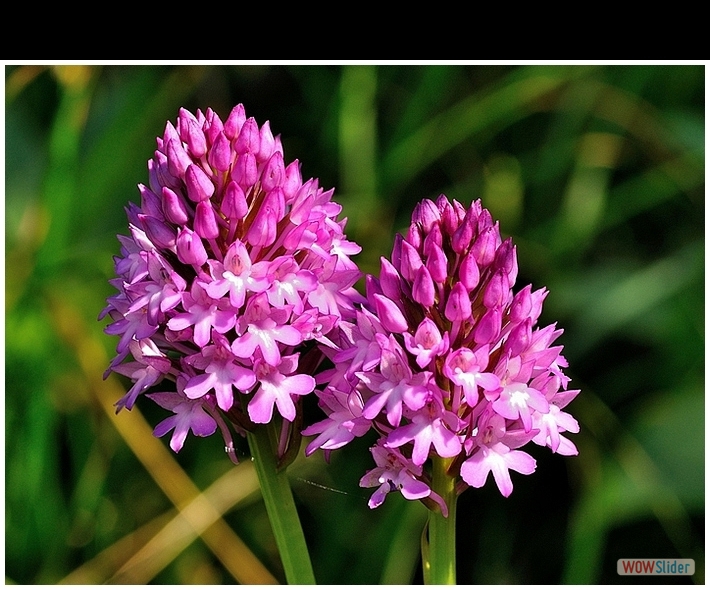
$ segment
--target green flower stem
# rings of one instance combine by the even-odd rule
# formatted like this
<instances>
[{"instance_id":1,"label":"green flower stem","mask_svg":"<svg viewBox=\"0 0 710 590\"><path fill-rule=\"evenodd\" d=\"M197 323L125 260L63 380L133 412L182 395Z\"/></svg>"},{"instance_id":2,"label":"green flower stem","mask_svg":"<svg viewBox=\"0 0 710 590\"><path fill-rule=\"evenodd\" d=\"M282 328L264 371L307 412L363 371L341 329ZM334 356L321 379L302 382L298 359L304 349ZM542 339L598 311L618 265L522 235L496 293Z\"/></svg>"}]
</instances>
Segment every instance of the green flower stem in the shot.
<instances>
[{"instance_id":1,"label":"green flower stem","mask_svg":"<svg viewBox=\"0 0 710 590\"><path fill-rule=\"evenodd\" d=\"M248 441L258 476L265 504L287 579L288 584L316 584L308 550L291 489L285 469L278 472L276 456L276 433L272 424L257 427L254 433L248 433Z\"/></svg>"},{"instance_id":2,"label":"green flower stem","mask_svg":"<svg viewBox=\"0 0 710 590\"><path fill-rule=\"evenodd\" d=\"M424 567L424 578L426 583L438 585L449 584L456 584L456 508L457 496L455 486L455 478L448 475L447 470L452 460L435 457L433 460L432 489L442 497L448 507L448 516L444 517L440 512L432 512L429 517L428 526L428 545L423 559Z\"/></svg>"}]
</instances>

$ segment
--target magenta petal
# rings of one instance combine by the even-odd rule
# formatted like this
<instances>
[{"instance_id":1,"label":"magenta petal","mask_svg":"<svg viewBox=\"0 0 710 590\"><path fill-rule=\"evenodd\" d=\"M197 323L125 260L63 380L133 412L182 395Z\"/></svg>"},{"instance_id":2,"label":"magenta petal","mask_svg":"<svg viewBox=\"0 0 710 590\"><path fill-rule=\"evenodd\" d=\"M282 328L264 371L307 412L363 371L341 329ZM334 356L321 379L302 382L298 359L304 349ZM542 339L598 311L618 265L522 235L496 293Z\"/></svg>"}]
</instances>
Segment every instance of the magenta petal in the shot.
<instances>
[{"instance_id":1,"label":"magenta petal","mask_svg":"<svg viewBox=\"0 0 710 590\"><path fill-rule=\"evenodd\" d=\"M489 465L495 481L499 490L504 497L508 497L512 492L513 486L509 471L504 458L492 452L492 455L489 459Z\"/></svg>"},{"instance_id":2,"label":"magenta petal","mask_svg":"<svg viewBox=\"0 0 710 590\"><path fill-rule=\"evenodd\" d=\"M505 458L508 468L525 475L532 474L536 468L536 460L524 451L512 450L505 455Z\"/></svg>"},{"instance_id":3,"label":"magenta petal","mask_svg":"<svg viewBox=\"0 0 710 590\"><path fill-rule=\"evenodd\" d=\"M194 404L193 406L190 425L192 432L197 436L203 437L210 436L217 430L217 422L198 404Z\"/></svg>"},{"instance_id":4,"label":"magenta petal","mask_svg":"<svg viewBox=\"0 0 710 590\"><path fill-rule=\"evenodd\" d=\"M190 379L185 387L184 392L187 397L191 399L196 399L203 396L214 387L217 377L215 373L203 373Z\"/></svg>"},{"instance_id":5,"label":"magenta petal","mask_svg":"<svg viewBox=\"0 0 710 590\"><path fill-rule=\"evenodd\" d=\"M247 359L252 356L260 342L256 336L250 332L247 332L233 342L231 349L234 355L240 358Z\"/></svg>"},{"instance_id":6,"label":"magenta petal","mask_svg":"<svg viewBox=\"0 0 710 590\"><path fill-rule=\"evenodd\" d=\"M248 413L250 418L254 423L261 424L266 424L272 419L274 404L276 397L272 388L266 388L262 386L258 390L248 405Z\"/></svg>"},{"instance_id":7,"label":"magenta petal","mask_svg":"<svg viewBox=\"0 0 710 590\"><path fill-rule=\"evenodd\" d=\"M170 445L171 449L176 453L180 451L183 446L189 430L189 423L182 419L178 419L175 423L175 429L171 438Z\"/></svg>"},{"instance_id":8,"label":"magenta petal","mask_svg":"<svg viewBox=\"0 0 710 590\"><path fill-rule=\"evenodd\" d=\"M310 393L315 389L316 383L315 379L312 376L303 374L299 374L286 377L281 386L290 393L297 395L305 395Z\"/></svg>"},{"instance_id":9,"label":"magenta petal","mask_svg":"<svg viewBox=\"0 0 710 590\"><path fill-rule=\"evenodd\" d=\"M272 329L273 338L277 341L292 346L296 346L302 342L303 338L299 330L292 326L288 325L283 325Z\"/></svg>"},{"instance_id":10,"label":"magenta petal","mask_svg":"<svg viewBox=\"0 0 710 590\"><path fill-rule=\"evenodd\" d=\"M438 454L442 457L454 457L461 452L462 445L457 435L439 424L434 430L432 441Z\"/></svg>"},{"instance_id":11,"label":"magenta petal","mask_svg":"<svg viewBox=\"0 0 710 590\"><path fill-rule=\"evenodd\" d=\"M178 419L178 415L172 415L164 420L157 424L153 431L153 435L159 438L163 436L172 430L176 426Z\"/></svg>"},{"instance_id":12,"label":"magenta petal","mask_svg":"<svg viewBox=\"0 0 710 590\"><path fill-rule=\"evenodd\" d=\"M478 488L482 487L485 483L491 468L485 454L487 450L479 449L462 464L460 471L461 476L466 483L473 487Z\"/></svg>"},{"instance_id":13,"label":"magenta petal","mask_svg":"<svg viewBox=\"0 0 710 590\"><path fill-rule=\"evenodd\" d=\"M480 386L487 391L494 391L500 388L500 380L495 374L491 373L479 373L476 378L476 383Z\"/></svg>"},{"instance_id":14,"label":"magenta petal","mask_svg":"<svg viewBox=\"0 0 710 590\"><path fill-rule=\"evenodd\" d=\"M385 482L374 492L368 502L368 506L372 509L379 507L384 501L389 490L390 482Z\"/></svg>"},{"instance_id":15,"label":"magenta petal","mask_svg":"<svg viewBox=\"0 0 710 590\"><path fill-rule=\"evenodd\" d=\"M428 496L431 491L429 487L426 483L416 480L413 478L408 478L403 484L401 490L402 495L407 499L410 500L420 499Z\"/></svg>"}]
</instances>

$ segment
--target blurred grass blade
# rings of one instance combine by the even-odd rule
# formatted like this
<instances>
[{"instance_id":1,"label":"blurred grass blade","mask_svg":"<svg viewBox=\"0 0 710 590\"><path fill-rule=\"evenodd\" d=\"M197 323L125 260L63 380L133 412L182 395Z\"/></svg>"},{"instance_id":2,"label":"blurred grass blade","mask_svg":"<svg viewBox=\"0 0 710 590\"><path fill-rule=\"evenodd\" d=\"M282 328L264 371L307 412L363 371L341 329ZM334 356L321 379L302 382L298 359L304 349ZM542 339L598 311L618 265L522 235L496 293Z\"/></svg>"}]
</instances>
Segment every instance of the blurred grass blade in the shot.
<instances>
[{"instance_id":1,"label":"blurred grass blade","mask_svg":"<svg viewBox=\"0 0 710 590\"><path fill-rule=\"evenodd\" d=\"M656 517L679 554L685 555L690 548L691 530L690 517L683 503L669 481L664 478L664 473L637 438L624 426L612 410L587 387L584 395L575 400L576 410L597 441L602 444L615 440L610 453L601 461L599 473L589 480L579 501L573 512L571 521L564 584L595 584L601 575L606 538L612 528L625 521L640 518L650 511ZM589 447L584 454L589 457L595 455Z\"/></svg>"},{"instance_id":2,"label":"blurred grass blade","mask_svg":"<svg viewBox=\"0 0 710 590\"><path fill-rule=\"evenodd\" d=\"M80 584L119 583L144 584L149 582L201 533L212 524L206 517L210 511L203 510L204 502L210 502L222 515L247 500L249 496L259 493L258 481L252 463L245 463L230 469L181 511L173 509L157 517L118 541L72 572L58 583L63 584ZM190 511L195 511L195 522L202 518L204 530L195 531L183 514Z\"/></svg>"},{"instance_id":3,"label":"blurred grass blade","mask_svg":"<svg viewBox=\"0 0 710 590\"><path fill-rule=\"evenodd\" d=\"M535 102L573 80L590 73L594 68L581 66L569 67L543 67L529 66L515 71L493 89L486 89L463 99L447 110L436 115L409 136L391 148L384 158L382 165L382 174L390 187L401 187L432 163L466 138L490 127L507 126L526 115L534 108Z\"/></svg>"},{"instance_id":4,"label":"blurred grass blade","mask_svg":"<svg viewBox=\"0 0 710 590\"><path fill-rule=\"evenodd\" d=\"M71 234L74 214L77 210L77 172L79 168L79 146L88 114L95 78L94 68L77 65L55 66L53 71L58 80L61 93L60 104L55 116L50 138L49 155L50 160L44 190L44 205L50 217L50 226L43 245L38 254L37 263L40 268L49 266L66 256Z\"/></svg>"},{"instance_id":5,"label":"blurred grass blade","mask_svg":"<svg viewBox=\"0 0 710 590\"><path fill-rule=\"evenodd\" d=\"M238 503L251 494L259 492L258 480L253 465L249 463L244 463L231 469L205 491L185 506L147 543L132 555L108 582L114 584L142 584L150 582L160 571L170 563L199 536L203 535L217 520L217 516L226 513ZM233 547L239 554L248 555L250 550L236 537L234 542L242 547ZM276 578L261 578L262 583L277 583ZM251 563L250 568L260 567L260 564Z\"/></svg>"},{"instance_id":6,"label":"blurred grass blade","mask_svg":"<svg viewBox=\"0 0 710 590\"><path fill-rule=\"evenodd\" d=\"M390 542L380 581L381 585L391 585L410 584L414 576L415 570L420 558L421 550L421 535L425 534L425 529L429 511L419 502L403 502L402 507L402 513L394 530L394 534Z\"/></svg>"},{"instance_id":7,"label":"blurred grass blade","mask_svg":"<svg viewBox=\"0 0 710 590\"><path fill-rule=\"evenodd\" d=\"M578 302L583 303L578 311L578 319L570 339L575 341L575 349L579 355L587 352L599 342L602 338L635 320L641 320L652 308L691 285L695 281L699 281L703 275L704 263L704 243L696 242L685 247L674 254L651 264L640 270L629 274L622 280L615 280L609 285L598 284L596 289L586 285L586 296ZM584 338L580 338L579 334L584 334Z\"/></svg>"}]
</instances>

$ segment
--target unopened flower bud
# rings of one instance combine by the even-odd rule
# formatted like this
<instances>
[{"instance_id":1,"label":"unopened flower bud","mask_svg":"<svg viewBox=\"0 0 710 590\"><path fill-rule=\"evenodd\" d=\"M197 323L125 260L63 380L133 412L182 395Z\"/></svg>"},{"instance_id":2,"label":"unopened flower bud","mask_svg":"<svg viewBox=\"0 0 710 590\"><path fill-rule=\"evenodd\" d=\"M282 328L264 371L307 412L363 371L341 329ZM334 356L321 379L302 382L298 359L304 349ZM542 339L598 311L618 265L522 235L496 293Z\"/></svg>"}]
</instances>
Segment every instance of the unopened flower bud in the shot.
<instances>
[{"instance_id":1,"label":"unopened flower bud","mask_svg":"<svg viewBox=\"0 0 710 590\"><path fill-rule=\"evenodd\" d=\"M141 196L141 209L144 214L152 216L162 220L163 217L163 213L159 197L151 190L141 183L138 186Z\"/></svg>"},{"instance_id":2,"label":"unopened flower bud","mask_svg":"<svg viewBox=\"0 0 710 590\"><path fill-rule=\"evenodd\" d=\"M259 133L259 150L257 154L255 154L258 162L263 162L277 153L282 153L279 151L274 149L275 145L275 140L270 128L270 124L267 120L262 126ZM283 154L281 160L283 166Z\"/></svg>"},{"instance_id":3,"label":"unopened flower bud","mask_svg":"<svg viewBox=\"0 0 710 590\"><path fill-rule=\"evenodd\" d=\"M141 214L137 215L148 237L155 246L166 249L172 249L175 244L175 232L166 224L162 221L152 216Z\"/></svg>"},{"instance_id":4,"label":"unopened flower bud","mask_svg":"<svg viewBox=\"0 0 710 590\"><path fill-rule=\"evenodd\" d=\"M259 131L258 126L254 118L250 118L245 121L242 127L237 138L235 148L236 152L241 155L248 153L255 156L259 152L260 142Z\"/></svg>"},{"instance_id":5,"label":"unopened flower bud","mask_svg":"<svg viewBox=\"0 0 710 590\"><path fill-rule=\"evenodd\" d=\"M500 308L494 308L488 310L478 321L474 329L473 334L474 341L478 344L485 344L492 343L500 334L502 318L502 313Z\"/></svg>"},{"instance_id":6,"label":"unopened flower bud","mask_svg":"<svg viewBox=\"0 0 710 590\"><path fill-rule=\"evenodd\" d=\"M251 225L246 237L248 242L254 246L269 246L276 240L276 230L279 219L278 210L279 205L277 191L272 191L264 200Z\"/></svg>"},{"instance_id":7,"label":"unopened flower bud","mask_svg":"<svg viewBox=\"0 0 710 590\"><path fill-rule=\"evenodd\" d=\"M285 174L283 156L280 152L274 152L271 156L265 166L262 176L262 186L265 192L269 192L282 185Z\"/></svg>"},{"instance_id":8,"label":"unopened flower bud","mask_svg":"<svg viewBox=\"0 0 710 590\"><path fill-rule=\"evenodd\" d=\"M531 328L532 321L528 317L526 320L516 325L511 331L505 343L506 350L514 357L519 355L529 347L532 333Z\"/></svg>"},{"instance_id":9,"label":"unopened flower bud","mask_svg":"<svg viewBox=\"0 0 710 590\"><path fill-rule=\"evenodd\" d=\"M401 262L399 269L402 277L409 281L413 281L417 270L423 263L417 249L406 240L402 240L401 247Z\"/></svg>"},{"instance_id":10,"label":"unopened flower bud","mask_svg":"<svg viewBox=\"0 0 710 590\"><path fill-rule=\"evenodd\" d=\"M459 221L456 213L452 205L444 195L441 195L437 201L437 206L441 213L441 224L442 232L449 236L453 235L459 225Z\"/></svg>"},{"instance_id":11,"label":"unopened flower bud","mask_svg":"<svg viewBox=\"0 0 710 590\"><path fill-rule=\"evenodd\" d=\"M255 184L258 178L258 172L257 163L255 157L252 153L246 153L237 156L231 175L232 179L237 182L242 189L246 192L251 187Z\"/></svg>"},{"instance_id":12,"label":"unopened flower bud","mask_svg":"<svg viewBox=\"0 0 710 590\"><path fill-rule=\"evenodd\" d=\"M181 107L179 118L180 137L187 143L190 154L197 160L207 153L207 145L205 135L195 117L185 109Z\"/></svg>"},{"instance_id":13,"label":"unopened flower bud","mask_svg":"<svg viewBox=\"0 0 710 590\"><path fill-rule=\"evenodd\" d=\"M516 251L511 238L507 238L498 248L496 252L493 264L496 268L503 269L507 276L509 284L513 285L516 281L518 269Z\"/></svg>"},{"instance_id":14,"label":"unopened flower bud","mask_svg":"<svg viewBox=\"0 0 710 590\"><path fill-rule=\"evenodd\" d=\"M373 297L378 317L383 327L387 330L396 333L402 333L408 330L408 324L402 312L396 304L391 300L383 295L375 294Z\"/></svg>"},{"instance_id":15,"label":"unopened flower bud","mask_svg":"<svg viewBox=\"0 0 710 590\"><path fill-rule=\"evenodd\" d=\"M434 225L438 225L441 219L441 214L434 202L429 199L425 199L418 203L412 216L412 221L420 225L425 233L431 232Z\"/></svg>"},{"instance_id":16,"label":"unopened flower bud","mask_svg":"<svg viewBox=\"0 0 710 590\"><path fill-rule=\"evenodd\" d=\"M205 114L205 118L204 127L205 135L208 145L212 145L215 141L219 133L223 131L224 127L220 118L211 108L208 108Z\"/></svg>"},{"instance_id":17,"label":"unopened flower bud","mask_svg":"<svg viewBox=\"0 0 710 590\"><path fill-rule=\"evenodd\" d=\"M162 152L157 150L154 154L154 158L150 161L149 168L150 189L157 194L161 189L161 187L166 186L177 189L182 183L181 179L174 175L169 170L169 165L167 156Z\"/></svg>"},{"instance_id":18,"label":"unopened flower bud","mask_svg":"<svg viewBox=\"0 0 710 590\"><path fill-rule=\"evenodd\" d=\"M284 169L284 179L282 185L286 202L290 203L298 191L302 184L302 179L300 171L300 164L298 160L294 160Z\"/></svg>"},{"instance_id":19,"label":"unopened flower bud","mask_svg":"<svg viewBox=\"0 0 710 590\"><path fill-rule=\"evenodd\" d=\"M186 169L185 176L185 180L188 196L192 201L197 202L208 200L214 193L215 189L214 185L200 166L192 164Z\"/></svg>"},{"instance_id":20,"label":"unopened flower bud","mask_svg":"<svg viewBox=\"0 0 710 590\"><path fill-rule=\"evenodd\" d=\"M489 279L483 291L483 304L489 309L495 307L500 307L508 303L507 299L510 292L510 286L508 282L507 275L503 269L494 273Z\"/></svg>"},{"instance_id":21,"label":"unopened flower bud","mask_svg":"<svg viewBox=\"0 0 710 590\"><path fill-rule=\"evenodd\" d=\"M209 152L208 161L209 165L215 170L222 172L228 171L231 165L231 161L232 155L230 143L228 139L221 131L216 137Z\"/></svg>"},{"instance_id":22,"label":"unopened flower bud","mask_svg":"<svg viewBox=\"0 0 710 590\"><path fill-rule=\"evenodd\" d=\"M527 285L517 293L514 296L509 310L510 321L514 324L518 324L531 315L532 306L531 289L531 285Z\"/></svg>"},{"instance_id":23,"label":"unopened flower bud","mask_svg":"<svg viewBox=\"0 0 710 590\"><path fill-rule=\"evenodd\" d=\"M469 251L463 259L459 268L459 279L468 290L471 291L477 287L480 279L480 272L473 253Z\"/></svg>"},{"instance_id":24,"label":"unopened flower bud","mask_svg":"<svg viewBox=\"0 0 710 590\"><path fill-rule=\"evenodd\" d=\"M171 189L167 187L163 187L161 192L162 196L162 210L166 219L172 223L178 225L184 225L189 219L188 209L187 208L183 198L178 195Z\"/></svg>"},{"instance_id":25,"label":"unopened flower bud","mask_svg":"<svg viewBox=\"0 0 710 590\"><path fill-rule=\"evenodd\" d=\"M245 110L241 103L233 108L224 124L224 134L228 139L233 140L239 133L246 119Z\"/></svg>"},{"instance_id":26,"label":"unopened flower bud","mask_svg":"<svg viewBox=\"0 0 710 590\"><path fill-rule=\"evenodd\" d=\"M422 246L422 231L420 226L415 223L411 223L405 240L417 250Z\"/></svg>"},{"instance_id":27,"label":"unopened flower bud","mask_svg":"<svg viewBox=\"0 0 710 590\"><path fill-rule=\"evenodd\" d=\"M474 235L474 221L471 214L472 209L469 209L463 221L454 232L451 239L452 248L455 252L460 254L466 251L470 245Z\"/></svg>"},{"instance_id":28,"label":"unopened flower bud","mask_svg":"<svg viewBox=\"0 0 710 590\"><path fill-rule=\"evenodd\" d=\"M402 294L401 285L401 278L398 272L392 264L385 257L381 257L381 264L379 278L381 289L385 296L391 299L396 299L400 298Z\"/></svg>"},{"instance_id":29,"label":"unopened flower bud","mask_svg":"<svg viewBox=\"0 0 710 590\"><path fill-rule=\"evenodd\" d=\"M176 243L178 259L185 264L201 266L207 261L208 257L200 236L188 228L179 228Z\"/></svg>"},{"instance_id":30,"label":"unopened flower bud","mask_svg":"<svg viewBox=\"0 0 710 590\"><path fill-rule=\"evenodd\" d=\"M167 144L166 157L167 155L168 168L169 172L174 176L182 179L186 170L192 163L192 160L178 139L171 139Z\"/></svg>"},{"instance_id":31,"label":"unopened flower bud","mask_svg":"<svg viewBox=\"0 0 710 590\"><path fill-rule=\"evenodd\" d=\"M425 247L426 265L433 280L440 284L445 282L448 277L448 260L441 246L435 242L431 242Z\"/></svg>"},{"instance_id":32,"label":"unopened flower bud","mask_svg":"<svg viewBox=\"0 0 710 590\"><path fill-rule=\"evenodd\" d=\"M226 187L223 199L220 208L222 214L227 218L231 220L238 220L246 216L248 210L248 206L244 192L240 186L232 180Z\"/></svg>"},{"instance_id":33,"label":"unopened flower bud","mask_svg":"<svg viewBox=\"0 0 710 590\"><path fill-rule=\"evenodd\" d=\"M456 282L450 293L446 304L445 313L446 318L451 321L462 321L470 318L472 310L470 296L464 285L460 282Z\"/></svg>"},{"instance_id":34,"label":"unopened flower bud","mask_svg":"<svg viewBox=\"0 0 710 590\"><path fill-rule=\"evenodd\" d=\"M194 227L194 231L203 238L208 239L213 239L219 237L219 228L216 216L213 208L211 202L208 200L197 203L195 214Z\"/></svg>"},{"instance_id":35,"label":"unopened flower bud","mask_svg":"<svg viewBox=\"0 0 710 590\"><path fill-rule=\"evenodd\" d=\"M500 242L499 232L498 234L497 225L486 229L476 237L471 247L471 250L480 269L481 268L489 265L494 261L496 251Z\"/></svg>"},{"instance_id":36,"label":"unopened flower bud","mask_svg":"<svg viewBox=\"0 0 710 590\"><path fill-rule=\"evenodd\" d=\"M436 292L433 280L426 266L422 265L417 271L412 286L412 298L424 307L430 307L434 305Z\"/></svg>"}]
</instances>

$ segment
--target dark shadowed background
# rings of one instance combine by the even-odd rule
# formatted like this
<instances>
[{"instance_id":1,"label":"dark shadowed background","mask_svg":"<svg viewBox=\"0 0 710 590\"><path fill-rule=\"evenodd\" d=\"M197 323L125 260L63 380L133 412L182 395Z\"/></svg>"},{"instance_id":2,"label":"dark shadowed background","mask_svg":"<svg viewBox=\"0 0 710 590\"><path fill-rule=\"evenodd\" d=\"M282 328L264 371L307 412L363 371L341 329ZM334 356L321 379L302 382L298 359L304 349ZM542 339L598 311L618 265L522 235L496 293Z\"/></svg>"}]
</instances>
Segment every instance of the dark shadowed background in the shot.
<instances>
[{"instance_id":1,"label":"dark shadowed background","mask_svg":"<svg viewBox=\"0 0 710 590\"><path fill-rule=\"evenodd\" d=\"M532 445L539 469L531 477L513 474L514 494L502 499L491 479L485 489L467 489L458 502L458 575L460 583L704 583L705 477L704 322L705 68L701 65L434 65L64 66L10 65L5 67L5 389L5 560L7 583L256 583L284 579L251 464L232 467L218 437L189 439L179 456L150 433L165 412L147 400L116 416L112 406L128 385L121 377L101 378L117 343L96 319L109 294L118 234L128 231L124 205L140 199L136 185L147 180L146 165L168 120L176 121L178 109L213 109L225 119L236 103L283 138L286 163L299 158L304 179L316 176L344 207L348 236L364 247L357 260L364 271L378 273L380 256L389 254L394 233L405 230L415 202L443 193L466 204L479 197L517 244L520 272L516 290L527 284L548 288L541 324L559 323L573 387L583 391L567 409L580 421L579 457L561 457ZM419 539L426 514L422 506L392 495L374 512L357 481L370 466L367 437L334 454L328 466L319 454L295 463L290 472L319 583L420 583ZM616 575L617 558L695 558L696 576L641 578Z\"/></svg>"}]
</instances>

